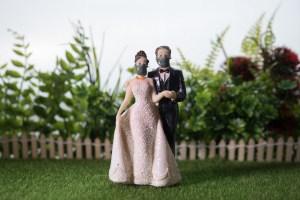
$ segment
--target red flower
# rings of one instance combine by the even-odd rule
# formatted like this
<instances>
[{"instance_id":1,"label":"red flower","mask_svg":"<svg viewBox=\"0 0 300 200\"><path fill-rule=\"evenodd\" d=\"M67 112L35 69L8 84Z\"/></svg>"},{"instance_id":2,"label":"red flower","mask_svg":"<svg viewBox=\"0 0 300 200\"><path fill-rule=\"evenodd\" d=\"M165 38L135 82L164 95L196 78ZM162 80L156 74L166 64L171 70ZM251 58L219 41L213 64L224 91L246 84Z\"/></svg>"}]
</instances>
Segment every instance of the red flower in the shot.
<instances>
[{"instance_id":1,"label":"red flower","mask_svg":"<svg viewBox=\"0 0 300 200\"><path fill-rule=\"evenodd\" d=\"M253 70L254 71L258 71L258 68L249 58L245 57L233 57L228 61L230 62L229 67L229 71L232 77L237 77L239 76L243 79L241 80L247 81L254 80L255 78Z\"/></svg>"},{"instance_id":2,"label":"red flower","mask_svg":"<svg viewBox=\"0 0 300 200\"><path fill-rule=\"evenodd\" d=\"M277 48L276 48L274 53L275 55L275 61L279 62L279 64L289 66L291 66L295 68L299 63L298 55L291 50L287 48L283 47L279 47Z\"/></svg>"},{"instance_id":3,"label":"red flower","mask_svg":"<svg viewBox=\"0 0 300 200\"><path fill-rule=\"evenodd\" d=\"M279 47L275 49L272 57L272 61L274 65L271 71L271 75L273 79L277 80L286 79L290 79L297 75L297 71L299 71L299 66L300 62L297 54L295 53L291 50L287 48L283 47Z\"/></svg>"}]
</instances>

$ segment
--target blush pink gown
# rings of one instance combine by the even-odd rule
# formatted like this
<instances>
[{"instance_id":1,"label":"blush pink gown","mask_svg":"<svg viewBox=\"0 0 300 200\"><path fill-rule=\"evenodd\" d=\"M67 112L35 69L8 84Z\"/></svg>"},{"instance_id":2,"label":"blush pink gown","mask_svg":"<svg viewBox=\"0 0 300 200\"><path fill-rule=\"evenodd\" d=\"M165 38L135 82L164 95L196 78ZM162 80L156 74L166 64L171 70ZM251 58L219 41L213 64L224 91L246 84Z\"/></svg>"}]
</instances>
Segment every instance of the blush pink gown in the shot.
<instances>
[{"instance_id":1,"label":"blush pink gown","mask_svg":"<svg viewBox=\"0 0 300 200\"><path fill-rule=\"evenodd\" d=\"M126 111L122 114L120 123L116 123L114 135L111 162L109 173L109 179L114 182L118 183L144 185L150 185L158 187L169 186L180 182L181 177L177 163L165 136L158 109L155 103L153 103L151 94L152 92L151 86L145 81L137 82L132 86L132 91L135 98L135 103Z\"/></svg>"}]
</instances>

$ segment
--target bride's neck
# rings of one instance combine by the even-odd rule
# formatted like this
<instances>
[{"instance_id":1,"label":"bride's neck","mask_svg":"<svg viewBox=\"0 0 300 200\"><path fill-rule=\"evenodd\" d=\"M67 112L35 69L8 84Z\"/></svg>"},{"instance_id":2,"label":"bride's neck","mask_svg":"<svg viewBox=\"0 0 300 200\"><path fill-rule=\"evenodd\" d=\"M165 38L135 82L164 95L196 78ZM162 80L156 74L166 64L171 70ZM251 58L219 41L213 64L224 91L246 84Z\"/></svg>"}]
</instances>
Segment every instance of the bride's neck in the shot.
<instances>
[{"instance_id":1,"label":"bride's neck","mask_svg":"<svg viewBox=\"0 0 300 200\"><path fill-rule=\"evenodd\" d=\"M139 79L145 79L147 77L143 75L136 75L136 78Z\"/></svg>"}]
</instances>

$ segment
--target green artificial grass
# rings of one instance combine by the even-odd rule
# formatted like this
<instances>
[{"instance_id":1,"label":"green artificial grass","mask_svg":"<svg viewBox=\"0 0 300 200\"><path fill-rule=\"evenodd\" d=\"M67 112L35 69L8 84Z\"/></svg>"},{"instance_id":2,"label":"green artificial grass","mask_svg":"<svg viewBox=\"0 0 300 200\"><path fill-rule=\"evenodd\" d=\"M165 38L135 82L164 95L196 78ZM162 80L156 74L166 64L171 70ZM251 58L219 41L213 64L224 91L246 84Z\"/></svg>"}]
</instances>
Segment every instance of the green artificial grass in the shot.
<instances>
[{"instance_id":1,"label":"green artificial grass","mask_svg":"<svg viewBox=\"0 0 300 200\"><path fill-rule=\"evenodd\" d=\"M268 163L246 162L233 162L218 160L196 161L178 161L182 177L182 182L178 185L165 188L158 188L150 186L125 185L112 183L108 178L109 161L88 160L0 160L0 199L123 199L173 199L253 199L300 199L300 163Z\"/></svg>"}]
</instances>

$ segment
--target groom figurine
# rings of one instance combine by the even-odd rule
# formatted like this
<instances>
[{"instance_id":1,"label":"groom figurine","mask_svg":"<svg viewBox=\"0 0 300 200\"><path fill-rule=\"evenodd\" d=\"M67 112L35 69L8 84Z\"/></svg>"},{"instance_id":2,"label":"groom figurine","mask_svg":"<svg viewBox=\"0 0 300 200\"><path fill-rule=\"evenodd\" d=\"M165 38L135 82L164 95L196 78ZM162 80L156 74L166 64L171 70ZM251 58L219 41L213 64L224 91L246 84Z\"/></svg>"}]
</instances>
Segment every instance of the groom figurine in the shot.
<instances>
[{"instance_id":1,"label":"groom figurine","mask_svg":"<svg viewBox=\"0 0 300 200\"><path fill-rule=\"evenodd\" d=\"M181 70L174 69L170 65L171 53L171 49L167 46L160 46L155 50L156 60L159 66L157 69L148 73L148 77L153 79L155 88L157 94L165 90L170 91L168 96L160 100L159 105L159 110L160 114L163 124L163 128L167 139L172 151L175 157L176 126L178 119L178 103L184 100L186 96L186 91L184 79L183 75Z\"/></svg>"}]
</instances>

